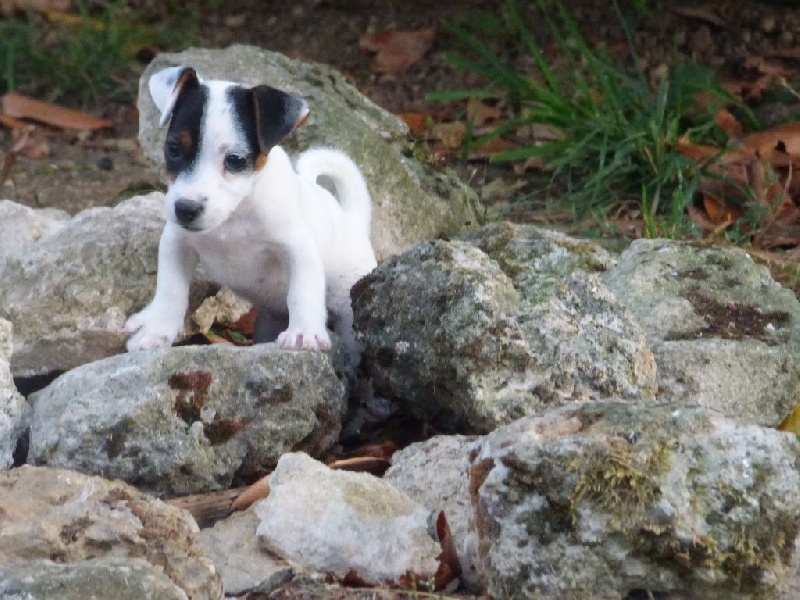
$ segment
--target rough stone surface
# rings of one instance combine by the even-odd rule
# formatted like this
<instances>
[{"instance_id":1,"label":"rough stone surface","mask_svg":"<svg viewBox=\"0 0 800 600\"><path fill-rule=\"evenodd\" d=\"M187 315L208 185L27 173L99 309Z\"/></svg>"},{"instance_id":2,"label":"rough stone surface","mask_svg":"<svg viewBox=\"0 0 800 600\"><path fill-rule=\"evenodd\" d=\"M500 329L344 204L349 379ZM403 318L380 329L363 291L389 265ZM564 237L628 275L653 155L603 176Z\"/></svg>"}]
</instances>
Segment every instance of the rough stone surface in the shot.
<instances>
[{"instance_id":1,"label":"rough stone surface","mask_svg":"<svg viewBox=\"0 0 800 600\"><path fill-rule=\"evenodd\" d=\"M178 347L120 355L71 370L31 397L32 411L29 462L63 467L124 480L157 494L182 494L228 488L237 478L255 478L273 468L282 453L296 449L319 455L337 439L345 406L345 390L333 367L335 353L286 352L271 344L239 348L225 343L208 346Z\"/></svg>"},{"instance_id":2,"label":"rough stone surface","mask_svg":"<svg viewBox=\"0 0 800 600\"><path fill-rule=\"evenodd\" d=\"M198 535L198 544L214 563L221 576L225 594L238 596L247 593L268 594L281 585L291 580L293 573L292 568L285 563L279 564L274 556L260 548L256 534L259 520L253 507L243 511L234 513L227 518L218 522L211 528L202 529Z\"/></svg>"},{"instance_id":3,"label":"rough stone surface","mask_svg":"<svg viewBox=\"0 0 800 600\"><path fill-rule=\"evenodd\" d=\"M93 565L85 565L81 561L104 558L140 558L165 575L192 600L216 600L222 596L221 582L211 562L197 546L195 539L198 529L195 522L187 512L168 505L121 482L114 482L70 471L40 467L25 466L0 473L0 568L31 566L32 561L49 560L60 564L83 565L89 574ZM64 570L60 576L67 579L80 568L76 567L76 571ZM0 576L0 580L9 581L18 570ZM135 569L142 567L139 560L129 563ZM52 578L59 578L58 573L51 569ZM120 569L116 569L117 579L121 577ZM103 594L104 599L117 596ZM165 598L180 597L166 594ZM110 571L113 565L105 563Z\"/></svg>"},{"instance_id":4,"label":"rough stone surface","mask_svg":"<svg viewBox=\"0 0 800 600\"><path fill-rule=\"evenodd\" d=\"M599 275L614 262L598 245L533 227L499 223L486 227L465 240L426 242L387 260L353 289L356 330L365 347L364 358L377 393L404 404L447 431L483 433L523 416L555 405L613 397L634 401L653 400L655 388L655 363L641 328L604 285Z\"/></svg>"},{"instance_id":5,"label":"rough stone surface","mask_svg":"<svg viewBox=\"0 0 800 600\"><path fill-rule=\"evenodd\" d=\"M756 264L740 249L718 247L700 248L685 243L663 240L637 240L621 256L618 264L606 275L606 283L619 299L637 318L646 332L657 362L659 400L697 404L714 408L748 423L774 425L790 412L800 397L800 304L793 293L775 282L765 267Z\"/></svg>"},{"instance_id":6,"label":"rough stone surface","mask_svg":"<svg viewBox=\"0 0 800 600\"><path fill-rule=\"evenodd\" d=\"M431 511L435 516L444 511L455 544L462 569L461 580L470 591L478 591L481 585L477 564L477 548L474 532L470 529L473 513L470 497L468 472L470 464L468 458L469 448L475 438L471 436L436 436L426 441L412 444L392 456L392 465L383 476L385 481Z\"/></svg>"},{"instance_id":7,"label":"rough stone surface","mask_svg":"<svg viewBox=\"0 0 800 600\"><path fill-rule=\"evenodd\" d=\"M0 317L0 470L10 467L13 463L13 454L19 439L26 430L30 416L30 407L16 389L8 363L12 353L12 326L10 322Z\"/></svg>"},{"instance_id":8,"label":"rough stone surface","mask_svg":"<svg viewBox=\"0 0 800 600\"><path fill-rule=\"evenodd\" d=\"M281 458L275 470L268 478L270 495L256 504L256 512L261 521L256 532L265 548L278 555L304 567L342 577L351 572L368 582L398 581L410 571L422 582L432 577L437 568L436 557L441 550L428 532L429 511L383 481L368 474L332 470L304 454L290 453Z\"/></svg>"},{"instance_id":9,"label":"rough stone surface","mask_svg":"<svg viewBox=\"0 0 800 600\"><path fill-rule=\"evenodd\" d=\"M6 600L87 600L94 599L135 600L187 600L187 595L159 570L144 560L133 558L101 558L74 564L60 564L44 561L17 565L0 570L0 597Z\"/></svg>"},{"instance_id":10,"label":"rough stone surface","mask_svg":"<svg viewBox=\"0 0 800 600\"><path fill-rule=\"evenodd\" d=\"M61 228L70 219L70 215L62 210L51 208L34 209L8 200L0 200L0 257L4 257L8 254L18 250Z\"/></svg>"},{"instance_id":11,"label":"rough stone surface","mask_svg":"<svg viewBox=\"0 0 800 600\"><path fill-rule=\"evenodd\" d=\"M689 598L772 599L791 570L800 523L800 446L793 435L754 425L743 425L708 408L667 405L635 406L616 403L592 403L556 409L540 416L525 417L479 440L471 455L471 489L476 506L475 528L489 594L494 597L556 599L620 599L630 592L686 594Z\"/></svg>"},{"instance_id":12,"label":"rough stone surface","mask_svg":"<svg viewBox=\"0 0 800 600\"><path fill-rule=\"evenodd\" d=\"M163 226L162 210L163 194L153 193L127 200L112 208L95 208L83 211L51 233L6 255L0 263L0 317L10 320L14 324L15 340L11 367L15 377L30 376L66 370L123 351L127 334L122 329L127 316L150 301L155 289L158 240Z\"/></svg>"},{"instance_id":13,"label":"rough stone surface","mask_svg":"<svg viewBox=\"0 0 800 600\"><path fill-rule=\"evenodd\" d=\"M223 50L190 49L178 54L160 54L149 65L141 78L138 105L140 116L140 142L146 155L156 163L162 164L165 129L157 128L159 114L146 88L151 74L168 66L182 65L193 66L204 78L231 80L251 85L265 83L302 97L308 101L311 111L308 122L282 144L290 151L321 145L340 148L349 154L361 168L370 188L373 201L372 241L379 260L420 240L453 235L478 222L477 195L451 172L437 170L416 159L413 155L427 153L408 141L408 128L400 119L378 107L349 84L339 72L327 66L297 61L256 47L235 45Z\"/></svg>"}]
</instances>

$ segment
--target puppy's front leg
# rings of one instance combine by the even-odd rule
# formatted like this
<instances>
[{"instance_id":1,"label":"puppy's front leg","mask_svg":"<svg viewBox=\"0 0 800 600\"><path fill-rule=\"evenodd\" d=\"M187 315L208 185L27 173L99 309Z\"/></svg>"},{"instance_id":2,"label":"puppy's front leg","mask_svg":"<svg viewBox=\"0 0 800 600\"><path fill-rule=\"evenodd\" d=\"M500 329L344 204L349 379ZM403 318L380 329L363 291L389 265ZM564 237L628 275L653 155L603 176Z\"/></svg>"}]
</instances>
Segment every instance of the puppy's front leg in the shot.
<instances>
[{"instance_id":1,"label":"puppy's front leg","mask_svg":"<svg viewBox=\"0 0 800 600\"><path fill-rule=\"evenodd\" d=\"M312 240L304 239L289 248L289 283L287 299L289 318L288 328L278 336L277 342L280 347L286 349L324 351L330 347L330 338L326 328L325 283L325 275L323 263Z\"/></svg>"},{"instance_id":2,"label":"puppy's front leg","mask_svg":"<svg viewBox=\"0 0 800 600\"><path fill-rule=\"evenodd\" d=\"M155 347L168 346L175 340L183 328L185 314L188 307L188 299L191 280L198 261L197 252L186 244L182 234L177 225L167 222L159 243L156 291L153 299L149 305L140 312L130 317L126 323L125 330L135 334L127 341L127 350L132 351Z\"/></svg>"}]
</instances>

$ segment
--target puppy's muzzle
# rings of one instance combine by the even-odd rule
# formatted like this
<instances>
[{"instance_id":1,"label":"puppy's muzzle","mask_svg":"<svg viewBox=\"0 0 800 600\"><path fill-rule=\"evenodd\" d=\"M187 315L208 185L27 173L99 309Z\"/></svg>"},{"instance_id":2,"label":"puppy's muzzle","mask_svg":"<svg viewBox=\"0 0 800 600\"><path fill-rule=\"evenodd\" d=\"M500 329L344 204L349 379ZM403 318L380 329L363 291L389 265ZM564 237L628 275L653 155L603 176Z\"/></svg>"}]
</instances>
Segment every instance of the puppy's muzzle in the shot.
<instances>
[{"instance_id":1,"label":"puppy's muzzle","mask_svg":"<svg viewBox=\"0 0 800 600\"><path fill-rule=\"evenodd\" d=\"M204 209L204 203L200 201L191 200L184 198L179 198L174 205L174 210L175 216L179 224L187 228L192 229L192 224L202 213Z\"/></svg>"}]
</instances>

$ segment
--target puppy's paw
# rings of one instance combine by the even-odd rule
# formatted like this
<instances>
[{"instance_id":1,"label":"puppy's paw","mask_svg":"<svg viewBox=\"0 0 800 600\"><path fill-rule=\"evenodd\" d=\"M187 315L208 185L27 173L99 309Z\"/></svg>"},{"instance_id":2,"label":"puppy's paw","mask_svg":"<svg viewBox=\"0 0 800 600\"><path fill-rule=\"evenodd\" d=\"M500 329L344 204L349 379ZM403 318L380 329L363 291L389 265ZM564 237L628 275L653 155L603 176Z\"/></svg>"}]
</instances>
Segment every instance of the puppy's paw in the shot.
<instances>
[{"instance_id":1,"label":"puppy's paw","mask_svg":"<svg viewBox=\"0 0 800 600\"><path fill-rule=\"evenodd\" d=\"M327 351L331 344L329 335L325 329L314 331L303 330L291 327L280 334L277 339L277 343L280 348L287 350Z\"/></svg>"},{"instance_id":2,"label":"puppy's paw","mask_svg":"<svg viewBox=\"0 0 800 600\"><path fill-rule=\"evenodd\" d=\"M129 352L141 350L168 346L172 344L182 329L183 321L172 319L146 309L130 317L125 324L125 331L135 334L127 342L126 347Z\"/></svg>"}]
</instances>

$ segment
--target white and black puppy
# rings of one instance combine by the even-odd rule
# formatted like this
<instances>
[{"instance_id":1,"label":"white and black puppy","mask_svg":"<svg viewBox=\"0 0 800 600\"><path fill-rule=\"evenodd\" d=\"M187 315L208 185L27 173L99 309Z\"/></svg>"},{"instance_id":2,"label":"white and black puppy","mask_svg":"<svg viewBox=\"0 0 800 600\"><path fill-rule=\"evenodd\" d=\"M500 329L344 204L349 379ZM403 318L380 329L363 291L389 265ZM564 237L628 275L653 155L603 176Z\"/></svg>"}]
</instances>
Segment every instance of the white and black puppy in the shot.
<instances>
[{"instance_id":1,"label":"white and black puppy","mask_svg":"<svg viewBox=\"0 0 800 600\"><path fill-rule=\"evenodd\" d=\"M172 344L181 331L187 309L190 283L199 260L211 278L252 302L258 311L255 334L256 342L276 341L284 349L325 350L331 345L326 323L331 316L335 332L349 335L353 319L349 292L354 283L377 265L370 239L371 202L366 184L356 165L343 153L330 149L313 149L300 154L295 164L277 144L305 120L309 111L305 101L265 85L248 88L235 83L215 80L203 81L191 67L171 67L155 73L148 82L151 95L161 114L160 125L169 124L164 150L169 187L165 200L167 222L159 243L157 282L154 298L145 309L127 319L126 330L134 334L126 344L129 351ZM321 175L331 182L339 201L316 181Z\"/></svg>"}]
</instances>

